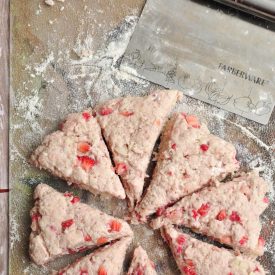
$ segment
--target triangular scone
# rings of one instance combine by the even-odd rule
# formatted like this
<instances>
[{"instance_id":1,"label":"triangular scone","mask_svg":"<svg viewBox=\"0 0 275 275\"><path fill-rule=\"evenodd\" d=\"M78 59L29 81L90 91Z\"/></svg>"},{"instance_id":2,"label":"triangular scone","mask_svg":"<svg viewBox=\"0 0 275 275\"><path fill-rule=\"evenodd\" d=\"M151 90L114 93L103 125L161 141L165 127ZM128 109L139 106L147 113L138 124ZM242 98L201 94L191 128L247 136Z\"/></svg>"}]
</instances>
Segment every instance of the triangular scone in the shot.
<instances>
[{"instance_id":1,"label":"triangular scone","mask_svg":"<svg viewBox=\"0 0 275 275\"><path fill-rule=\"evenodd\" d=\"M88 255L78 260L74 263L68 266L61 270L57 273L52 273L58 275L74 275L78 274L83 275L120 275L122 271L124 261L127 249L131 243L132 239L127 237L116 242L99 249Z\"/></svg>"},{"instance_id":2,"label":"triangular scone","mask_svg":"<svg viewBox=\"0 0 275 275\"><path fill-rule=\"evenodd\" d=\"M230 182L222 184L217 187L209 187L203 190L183 198L173 206L165 210L163 214L152 222L152 227L157 228L169 224L182 225L190 228L196 232L206 235L222 243L232 246L235 250L245 252L248 254L263 255L264 241L260 236L261 226L259 218L260 215L268 205L265 198L265 194L268 190L267 184L255 171L247 174L243 174Z\"/></svg>"},{"instance_id":3,"label":"triangular scone","mask_svg":"<svg viewBox=\"0 0 275 275\"><path fill-rule=\"evenodd\" d=\"M128 199L130 208L133 208L136 202L140 200L144 185L144 180L149 162L155 143L161 132L168 115L181 97L181 93L177 91L162 90L164 91L156 91L145 97L128 97L115 99L104 103L96 107L97 113L97 117L102 129L104 137L111 151L116 167L116 172L121 178L125 188Z\"/></svg>"},{"instance_id":4,"label":"triangular scone","mask_svg":"<svg viewBox=\"0 0 275 275\"><path fill-rule=\"evenodd\" d=\"M138 274L147 275L157 275L157 272L156 272L154 263L150 260L145 250L140 246L139 246L135 249L134 253L130 268L129 269L127 275L140 275Z\"/></svg>"},{"instance_id":5,"label":"triangular scone","mask_svg":"<svg viewBox=\"0 0 275 275\"><path fill-rule=\"evenodd\" d=\"M36 188L34 193L35 205L31 211L32 224L31 225L32 232L30 236L30 255L33 261L39 265L43 265L59 256L74 253L112 241L127 236L132 236L133 233L127 222L111 216L80 202L78 197L74 197L71 193L60 193L49 186L45 184L39 184Z\"/></svg>"},{"instance_id":6,"label":"triangular scone","mask_svg":"<svg viewBox=\"0 0 275 275\"><path fill-rule=\"evenodd\" d=\"M100 127L97 121L92 115L92 110L90 109L80 113L70 114L62 126L62 130L57 131L47 136L39 147L35 151L31 157L31 162L36 166L47 170L59 177L66 180L70 184L72 183L95 194L105 194L117 197L123 199L125 198L125 191L118 177L115 173L110 158L109 153L103 140Z\"/></svg>"},{"instance_id":7,"label":"triangular scone","mask_svg":"<svg viewBox=\"0 0 275 275\"><path fill-rule=\"evenodd\" d=\"M183 275L262 275L266 274L260 263L247 257L240 255L236 256L233 252L227 249L217 247L194 238L177 230L171 226L166 226L162 228L161 232L164 239L168 244L177 263L178 267Z\"/></svg>"},{"instance_id":8,"label":"triangular scone","mask_svg":"<svg viewBox=\"0 0 275 275\"><path fill-rule=\"evenodd\" d=\"M181 113L175 113L167 124L161 139L160 150L157 165L155 169L152 181L144 197L136 209L137 216L141 221L145 221L148 216L156 212L160 213L168 205L191 193L200 189L205 186L210 185L213 180L225 178L229 174L239 169L239 163L235 160L236 151L233 145L218 137L209 133L207 126L199 123L198 119L194 116Z\"/></svg>"}]
</instances>

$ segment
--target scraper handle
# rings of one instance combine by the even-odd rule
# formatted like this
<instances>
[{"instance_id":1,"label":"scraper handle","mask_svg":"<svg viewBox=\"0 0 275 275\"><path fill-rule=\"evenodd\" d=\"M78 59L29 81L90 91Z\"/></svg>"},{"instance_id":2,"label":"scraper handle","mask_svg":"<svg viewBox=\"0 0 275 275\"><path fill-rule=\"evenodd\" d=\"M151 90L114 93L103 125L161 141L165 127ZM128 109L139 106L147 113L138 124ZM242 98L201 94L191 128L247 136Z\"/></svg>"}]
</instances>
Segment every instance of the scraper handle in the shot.
<instances>
[{"instance_id":1,"label":"scraper handle","mask_svg":"<svg viewBox=\"0 0 275 275\"><path fill-rule=\"evenodd\" d=\"M214 0L216 1L244 11L262 18L266 19L270 21L275 22L275 1L273 0Z\"/></svg>"}]
</instances>

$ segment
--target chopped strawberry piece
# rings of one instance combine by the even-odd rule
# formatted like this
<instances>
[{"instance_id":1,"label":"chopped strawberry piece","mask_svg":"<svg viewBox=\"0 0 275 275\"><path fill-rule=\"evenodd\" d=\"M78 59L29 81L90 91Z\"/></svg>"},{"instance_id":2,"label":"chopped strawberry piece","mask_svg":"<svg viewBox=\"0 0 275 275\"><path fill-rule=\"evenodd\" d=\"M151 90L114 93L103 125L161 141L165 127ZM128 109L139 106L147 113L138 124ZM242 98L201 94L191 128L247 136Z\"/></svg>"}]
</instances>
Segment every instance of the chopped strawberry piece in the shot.
<instances>
[{"instance_id":1,"label":"chopped strawberry piece","mask_svg":"<svg viewBox=\"0 0 275 275\"><path fill-rule=\"evenodd\" d=\"M158 216L160 216L164 214L165 212L165 207L161 207L157 209L156 214Z\"/></svg>"},{"instance_id":2,"label":"chopped strawberry piece","mask_svg":"<svg viewBox=\"0 0 275 275\"><path fill-rule=\"evenodd\" d=\"M88 271L87 270L81 269L80 271L80 275L89 275Z\"/></svg>"},{"instance_id":3,"label":"chopped strawberry piece","mask_svg":"<svg viewBox=\"0 0 275 275\"><path fill-rule=\"evenodd\" d=\"M195 220L196 220L198 216L198 212L197 211L193 209L192 211L193 215L192 215Z\"/></svg>"},{"instance_id":4,"label":"chopped strawberry piece","mask_svg":"<svg viewBox=\"0 0 275 275\"><path fill-rule=\"evenodd\" d=\"M207 144L201 144L200 146L201 150L205 152L208 151L209 147Z\"/></svg>"},{"instance_id":5,"label":"chopped strawberry piece","mask_svg":"<svg viewBox=\"0 0 275 275\"><path fill-rule=\"evenodd\" d=\"M93 159L87 156L77 156L77 159L81 162L81 166L84 170L88 172L96 163L97 162Z\"/></svg>"},{"instance_id":6,"label":"chopped strawberry piece","mask_svg":"<svg viewBox=\"0 0 275 275\"><path fill-rule=\"evenodd\" d=\"M75 198L74 196L70 202L73 204L78 203L80 200L81 199L77 196L75 196Z\"/></svg>"},{"instance_id":7,"label":"chopped strawberry piece","mask_svg":"<svg viewBox=\"0 0 275 275\"><path fill-rule=\"evenodd\" d=\"M127 165L124 163L117 163L115 168L116 172L118 175L122 175L126 173L128 169Z\"/></svg>"},{"instance_id":8,"label":"chopped strawberry piece","mask_svg":"<svg viewBox=\"0 0 275 275\"><path fill-rule=\"evenodd\" d=\"M91 147L89 143L85 142L79 142L77 148L78 152L82 153L86 153L89 152Z\"/></svg>"},{"instance_id":9,"label":"chopped strawberry piece","mask_svg":"<svg viewBox=\"0 0 275 275\"><path fill-rule=\"evenodd\" d=\"M231 216L230 214L229 219L233 222L241 222L241 219L238 213L239 212L233 211L232 210Z\"/></svg>"},{"instance_id":10,"label":"chopped strawberry piece","mask_svg":"<svg viewBox=\"0 0 275 275\"><path fill-rule=\"evenodd\" d=\"M68 219L70 220L63 221L61 224L63 230L66 230L64 229L68 228L73 225L74 222L73 219Z\"/></svg>"},{"instance_id":11,"label":"chopped strawberry piece","mask_svg":"<svg viewBox=\"0 0 275 275\"><path fill-rule=\"evenodd\" d=\"M73 193L69 192L65 192L64 195L66 197L72 197L73 195Z\"/></svg>"},{"instance_id":12,"label":"chopped strawberry piece","mask_svg":"<svg viewBox=\"0 0 275 275\"><path fill-rule=\"evenodd\" d=\"M186 275L197 275L196 270L195 272L195 267L193 261L189 259L186 259L185 262L185 267L184 265L182 269L183 271Z\"/></svg>"},{"instance_id":13,"label":"chopped strawberry piece","mask_svg":"<svg viewBox=\"0 0 275 275\"><path fill-rule=\"evenodd\" d=\"M267 204L269 203L269 198L268 197L264 197L263 202Z\"/></svg>"},{"instance_id":14,"label":"chopped strawberry piece","mask_svg":"<svg viewBox=\"0 0 275 275\"><path fill-rule=\"evenodd\" d=\"M88 242L92 241L92 238L89 234L85 236L84 239L87 243Z\"/></svg>"},{"instance_id":15,"label":"chopped strawberry piece","mask_svg":"<svg viewBox=\"0 0 275 275\"><path fill-rule=\"evenodd\" d=\"M62 275L66 272L63 270L61 271L60 272L59 270L58 275Z\"/></svg>"},{"instance_id":16,"label":"chopped strawberry piece","mask_svg":"<svg viewBox=\"0 0 275 275\"><path fill-rule=\"evenodd\" d=\"M173 175L172 171L168 171L167 174L168 176L172 176Z\"/></svg>"},{"instance_id":17,"label":"chopped strawberry piece","mask_svg":"<svg viewBox=\"0 0 275 275\"><path fill-rule=\"evenodd\" d=\"M235 275L231 272L229 272L228 275Z\"/></svg>"},{"instance_id":18,"label":"chopped strawberry piece","mask_svg":"<svg viewBox=\"0 0 275 275\"><path fill-rule=\"evenodd\" d=\"M72 249L68 248L68 252L69 254L73 254L77 253L77 251Z\"/></svg>"},{"instance_id":19,"label":"chopped strawberry piece","mask_svg":"<svg viewBox=\"0 0 275 275\"><path fill-rule=\"evenodd\" d=\"M97 244L100 245L108 242L108 239L105 237L101 237L97 239Z\"/></svg>"},{"instance_id":20,"label":"chopped strawberry piece","mask_svg":"<svg viewBox=\"0 0 275 275\"><path fill-rule=\"evenodd\" d=\"M252 271L255 272L260 272L260 270L256 265L256 268Z\"/></svg>"},{"instance_id":21,"label":"chopped strawberry piece","mask_svg":"<svg viewBox=\"0 0 275 275\"><path fill-rule=\"evenodd\" d=\"M188 125L192 126L194 128L200 128L200 124L197 117L192 115L187 115L186 117L185 115L186 122L187 120Z\"/></svg>"},{"instance_id":22,"label":"chopped strawberry piece","mask_svg":"<svg viewBox=\"0 0 275 275\"><path fill-rule=\"evenodd\" d=\"M176 254L180 254L184 251L183 250L182 246L178 246L176 252L178 253Z\"/></svg>"},{"instance_id":23,"label":"chopped strawberry piece","mask_svg":"<svg viewBox=\"0 0 275 275\"><path fill-rule=\"evenodd\" d=\"M200 216L202 216L202 217L207 215L209 211L210 208L210 204L208 203L204 204L201 205L201 206L197 211Z\"/></svg>"},{"instance_id":24,"label":"chopped strawberry piece","mask_svg":"<svg viewBox=\"0 0 275 275\"><path fill-rule=\"evenodd\" d=\"M83 246L81 248L80 246L77 250L77 252L82 252L87 250L88 248Z\"/></svg>"},{"instance_id":25,"label":"chopped strawberry piece","mask_svg":"<svg viewBox=\"0 0 275 275\"><path fill-rule=\"evenodd\" d=\"M179 245L183 245L185 242L186 241L184 236L183 235L179 235L181 236L178 236L176 240Z\"/></svg>"},{"instance_id":26,"label":"chopped strawberry piece","mask_svg":"<svg viewBox=\"0 0 275 275\"><path fill-rule=\"evenodd\" d=\"M113 111L111 108L107 107L103 107L99 110L99 114L103 116L110 115Z\"/></svg>"},{"instance_id":27,"label":"chopped strawberry piece","mask_svg":"<svg viewBox=\"0 0 275 275\"><path fill-rule=\"evenodd\" d=\"M247 243L248 239L248 237L247 236L243 236L241 240L239 241L240 245L245 245Z\"/></svg>"},{"instance_id":28,"label":"chopped strawberry piece","mask_svg":"<svg viewBox=\"0 0 275 275\"><path fill-rule=\"evenodd\" d=\"M145 267L143 267L139 264L133 272L133 273L129 275L144 275L145 273Z\"/></svg>"},{"instance_id":29,"label":"chopped strawberry piece","mask_svg":"<svg viewBox=\"0 0 275 275\"><path fill-rule=\"evenodd\" d=\"M258 244L261 248L262 247L265 245L265 239L264 238L260 236L258 240Z\"/></svg>"},{"instance_id":30,"label":"chopped strawberry piece","mask_svg":"<svg viewBox=\"0 0 275 275\"><path fill-rule=\"evenodd\" d=\"M110 229L107 231L112 232L118 232L120 231L122 226L120 222L116 220L113 220L109 223Z\"/></svg>"},{"instance_id":31,"label":"chopped strawberry piece","mask_svg":"<svg viewBox=\"0 0 275 275\"><path fill-rule=\"evenodd\" d=\"M104 266L100 266L98 270L98 275L108 275L106 269L105 270Z\"/></svg>"},{"instance_id":32,"label":"chopped strawberry piece","mask_svg":"<svg viewBox=\"0 0 275 275\"><path fill-rule=\"evenodd\" d=\"M91 118L91 114L87 112L83 112L85 113L82 113L83 118L87 121Z\"/></svg>"},{"instance_id":33,"label":"chopped strawberry piece","mask_svg":"<svg viewBox=\"0 0 275 275\"><path fill-rule=\"evenodd\" d=\"M176 149L177 145L175 143L171 145L171 147L174 151Z\"/></svg>"},{"instance_id":34,"label":"chopped strawberry piece","mask_svg":"<svg viewBox=\"0 0 275 275\"><path fill-rule=\"evenodd\" d=\"M217 220L221 221L225 219L226 219L227 215L226 210L221 210L216 217Z\"/></svg>"},{"instance_id":35,"label":"chopped strawberry piece","mask_svg":"<svg viewBox=\"0 0 275 275\"><path fill-rule=\"evenodd\" d=\"M31 218L33 222L35 222L39 220L40 218L41 220L41 216L42 217L40 213L35 213L33 214L32 214Z\"/></svg>"},{"instance_id":36,"label":"chopped strawberry piece","mask_svg":"<svg viewBox=\"0 0 275 275\"><path fill-rule=\"evenodd\" d=\"M124 111L120 113L122 115L126 117L132 116L134 113L135 112Z\"/></svg>"},{"instance_id":37,"label":"chopped strawberry piece","mask_svg":"<svg viewBox=\"0 0 275 275\"><path fill-rule=\"evenodd\" d=\"M58 127L60 131L61 130L62 132L65 122L61 122Z\"/></svg>"}]
</instances>

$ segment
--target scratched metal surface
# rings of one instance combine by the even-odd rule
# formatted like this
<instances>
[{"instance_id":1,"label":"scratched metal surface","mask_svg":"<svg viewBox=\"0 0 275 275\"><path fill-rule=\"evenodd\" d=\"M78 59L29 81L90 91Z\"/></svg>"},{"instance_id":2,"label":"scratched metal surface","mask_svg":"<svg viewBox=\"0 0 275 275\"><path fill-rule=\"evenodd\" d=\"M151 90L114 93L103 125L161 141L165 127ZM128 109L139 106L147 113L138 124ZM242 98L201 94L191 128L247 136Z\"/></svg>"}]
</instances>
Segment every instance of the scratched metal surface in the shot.
<instances>
[{"instance_id":1,"label":"scratched metal surface","mask_svg":"<svg viewBox=\"0 0 275 275\"><path fill-rule=\"evenodd\" d=\"M232 10L220 11L220 5L213 3L209 6L207 1L177 0L169 0L169 9L167 13L167 0L148 0L145 7L138 25L125 54L124 63L134 69L141 77L171 89L179 89L185 94L195 98L263 124L267 124L275 102L275 60L269 56L275 56L275 24L261 20L252 20L251 16L244 17L240 12Z\"/></svg>"},{"instance_id":2,"label":"scratched metal surface","mask_svg":"<svg viewBox=\"0 0 275 275\"><path fill-rule=\"evenodd\" d=\"M32 196L35 186L40 182L44 182L61 191L69 190L80 196L83 201L111 214L121 217L125 214L126 205L114 199L107 202L86 192L69 187L61 180L55 178L45 172L39 171L28 164L27 160L33 149L40 143L43 136L57 128L60 121L70 112L78 111L105 98L114 97L115 92L100 89L96 80L88 92L76 92L74 82L69 80L65 77L71 69L57 59L51 61L51 69L49 73L54 82L49 82L43 74L32 77L26 67L36 64L51 51L55 54L73 48L73 42L78 36L80 31L86 28L92 33L94 46L99 49L105 45L104 37L108 31L114 30L112 35L119 36L125 27L116 29L127 15L132 14L138 15L144 4L143 0L113 1L108 0L79 2L66 0L64 12L60 13L60 6L56 5L52 8L43 6L43 2L39 0L31 1L12 0L12 79L11 126L10 184L12 189L10 203L10 274L47 274L53 269L60 269L83 254L63 257L42 268L37 267L31 263L28 254L28 240L30 232L30 222L29 211L33 204ZM263 126L232 114L222 111L217 108L193 99L186 97L182 104L177 109L195 113L208 123L210 129L216 134L232 142L238 148L238 156L244 167L263 166L263 176L274 182L274 154L275 113L273 112L269 125ZM134 245L139 243L147 250L150 257L155 261L159 275L179 274L169 250L160 237L159 232L154 232L145 226L133 226L135 237L134 243L129 250L125 264L125 271L128 267ZM269 272L274 274L275 259L273 249L275 245L274 224L274 201L263 216L263 234L267 241L268 250L260 260ZM139 88L139 82L119 80L114 72L110 77L114 79L114 85L120 86L115 96L129 94L143 94L154 88L152 84ZM90 79L91 75L83 75L84 79ZM38 103L33 106L31 104L36 98ZM54 24L49 24L49 20L55 20ZM96 78L103 74L102 69ZM124 22L123 27L130 25ZM91 11L90 15L85 10Z\"/></svg>"}]
</instances>

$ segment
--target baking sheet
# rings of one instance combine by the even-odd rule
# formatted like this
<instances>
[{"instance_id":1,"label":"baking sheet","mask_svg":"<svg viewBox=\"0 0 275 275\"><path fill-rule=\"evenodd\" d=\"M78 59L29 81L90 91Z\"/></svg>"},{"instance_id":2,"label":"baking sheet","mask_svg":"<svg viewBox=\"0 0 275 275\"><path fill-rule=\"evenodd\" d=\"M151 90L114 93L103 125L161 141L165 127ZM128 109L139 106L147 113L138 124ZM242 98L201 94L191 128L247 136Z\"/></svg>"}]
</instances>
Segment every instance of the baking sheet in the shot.
<instances>
[{"instance_id":1,"label":"baking sheet","mask_svg":"<svg viewBox=\"0 0 275 275\"><path fill-rule=\"evenodd\" d=\"M29 212L33 204L33 192L36 185L42 181L61 191L72 191L80 196L82 201L118 217L123 217L126 212L126 204L114 199L107 201L83 191L70 187L63 181L53 177L47 173L34 168L27 162L32 151L41 141L46 134L56 129L61 120L70 112L80 111L86 107L108 99L129 94L134 95L143 95L157 87L153 84L120 71L119 66L124 52L138 20L144 1L74 1L56 2L54 7L46 7L41 0L27 1L12 0L12 69L10 155L10 184L12 189L10 193L10 274L47 274L53 269L60 269L83 254L65 256L42 268L37 267L31 263L28 254L28 240L30 232L30 221ZM207 123L212 132L232 142L238 150L238 157L245 167L259 167L264 177L272 183L274 179L274 111L268 126L262 126L197 100L186 97L182 103L177 106L177 110L195 113ZM163 242L158 231L154 232L145 226L132 226L135 233L135 240L127 255L125 266L126 270L133 252L133 248L138 242L146 249L150 257L155 261L159 274L178 274L177 268L168 248ZM274 192L270 196L272 204L262 217L264 222L263 234L267 240L267 251L261 261L267 269L274 273L275 260L274 255L275 237L273 220L275 215L274 206Z\"/></svg>"}]
</instances>

